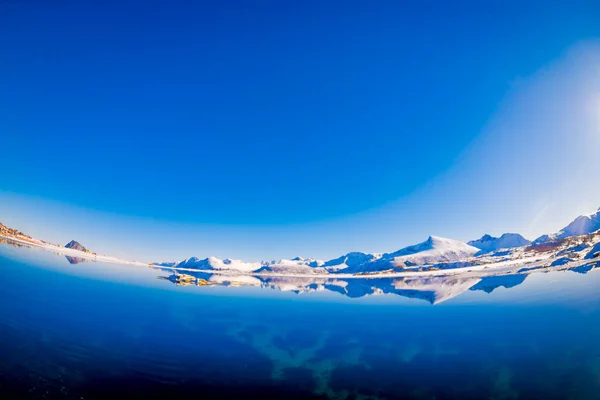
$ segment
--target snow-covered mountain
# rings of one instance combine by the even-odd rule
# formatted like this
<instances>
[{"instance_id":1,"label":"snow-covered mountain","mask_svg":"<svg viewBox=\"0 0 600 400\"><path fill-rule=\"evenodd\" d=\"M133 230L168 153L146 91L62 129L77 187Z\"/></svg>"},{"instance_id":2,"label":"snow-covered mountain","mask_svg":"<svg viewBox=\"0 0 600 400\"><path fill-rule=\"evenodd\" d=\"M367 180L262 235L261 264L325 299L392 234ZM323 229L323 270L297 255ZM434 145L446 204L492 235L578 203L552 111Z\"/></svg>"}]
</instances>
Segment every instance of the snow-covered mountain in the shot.
<instances>
[{"instance_id":1,"label":"snow-covered mountain","mask_svg":"<svg viewBox=\"0 0 600 400\"><path fill-rule=\"evenodd\" d=\"M372 273L419 265L434 264L456 261L466 259L480 250L459 241L434 236L430 236L426 241L415 245L406 247L395 252L382 254L352 253L327 262L323 266L331 273Z\"/></svg>"},{"instance_id":2,"label":"snow-covered mountain","mask_svg":"<svg viewBox=\"0 0 600 400\"><path fill-rule=\"evenodd\" d=\"M550 241L564 239L569 237L587 234L594 232L600 229L600 208L596 212L588 215L583 215L578 217L563 229L557 233L543 235L536 239L533 243L538 244L546 243Z\"/></svg>"},{"instance_id":3,"label":"snow-covered mountain","mask_svg":"<svg viewBox=\"0 0 600 400\"><path fill-rule=\"evenodd\" d=\"M532 243L533 245L537 245L545 243L551 242L557 239L557 235L559 234L545 234L535 239Z\"/></svg>"},{"instance_id":4,"label":"snow-covered mountain","mask_svg":"<svg viewBox=\"0 0 600 400\"><path fill-rule=\"evenodd\" d=\"M155 265L198 270L241 271L239 272L305 274L312 275L317 274L354 273L368 273L391 270L405 267L435 264L463 260L472 256L480 250L463 242L432 236L425 241L416 245L406 247L393 253L375 254L353 252L326 262L298 257L290 260L285 259L276 261L247 262L227 259L223 260L213 257L203 259L192 257L177 263L163 263Z\"/></svg>"},{"instance_id":5,"label":"snow-covered mountain","mask_svg":"<svg viewBox=\"0 0 600 400\"><path fill-rule=\"evenodd\" d=\"M364 267L381 258L381 254L373 254L357 252L352 252L332 260L327 261L322 265L330 272L341 272L360 271L364 270Z\"/></svg>"},{"instance_id":6,"label":"snow-covered mountain","mask_svg":"<svg viewBox=\"0 0 600 400\"><path fill-rule=\"evenodd\" d=\"M182 268L202 270L228 270L246 272L252 272L257 270L263 266L261 262L249 263L238 260L234 260L228 259L222 260L215 257L209 257L204 259L200 259L196 257L191 257L174 265L175 268Z\"/></svg>"},{"instance_id":7,"label":"snow-covered mountain","mask_svg":"<svg viewBox=\"0 0 600 400\"><path fill-rule=\"evenodd\" d=\"M210 257L203 259L196 257L192 257L177 263L160 263L155 265L182 269L207 270L231 271L248 272L266 272L281 273L285 272L297 274L304 273L314 274L319 272L324 273L328 273L323 268L317 268L323 265L323 261L298 257L290 260L286 259L275 261L247 262L239 260L224 259L224 260L214 257Z\"/></svg>"},{"instance_id":8,"label":"snow-covered mountain","mask_svg":"<svg viewBox=\"0 0 600 400\"><path fill-rule=\"evenodd\" d=\"M418 265L433 264L463 260L479 252L479 249L460 241L433 236L430 236L426 241L415 245L404 248L393 253L383 254L382 259L388 259L396 267L401 267Z\"/></svg>"},{"instance_id":9,"label":"snow-covered mountain","mask_svg":"<svg viewBox=\"0 0 600 400\"><path fill-rule=\"evenodd\" d=\"M599 251L597 245L600 235L593 233L600 229L600 208L596 213L580 216L558 233L544 236L537 239L534 244L546 243L546 246L530 246L531 242L518 233L506 233L497 238L487 235L467 243L435 236L430 236L426 241L389 253L372 253L352 252L328 261L299 257L274 261L249 262L211 257L202 259L194 257L175 263L156 263L154 266L202 271L220 271L228 274L241 273L249 273L278 276L284 275L313 276L348 274L370 275L383 272L418 271L436 271L462 268L466 269L477 266L499 264L547 253L546 257L554 258L548 264L553 267L572 262L585 256L584 250L590 253L586 258L595 258ZM557 239L565 239L586 234L588 236L553 242ZM587 248L595 246L591 251Z\"/></svg>"},{"instance_id":10,"label":"snow-covered mountain","mask_svg":"<svg viewBox=\"0 0 600 400\"><path fill-rule=\"evenodd\" d=\"M264 273L319 274L352 273L366 273L390 270L403 267L457 261L466 259L479 251L479 249L459 241L432 236L425 241L416 245L406 247L393 253L377 254L353 252L326 262L298 257L290 260L285 259L276 261L247 262L227 259L223 260L213 257L203 259L192 257L177 263L159 263L154 265L161 266L199 270L207 270L234 271Z\"/></svg>"},{"instance_id":11,"label":"snow-covered mountain","mask_svg":"<svg viewBox=\"0 0 600 400\"><path fill-rule=\"evenodd\" d=\"M506 233L499 237L494 237L487 234L477 240L469 241L468 244L481 250L481 254L502 249L516 248L532 244L529 240L525 239L522 235L514 233Z\"/></svg>"}]
</instances>

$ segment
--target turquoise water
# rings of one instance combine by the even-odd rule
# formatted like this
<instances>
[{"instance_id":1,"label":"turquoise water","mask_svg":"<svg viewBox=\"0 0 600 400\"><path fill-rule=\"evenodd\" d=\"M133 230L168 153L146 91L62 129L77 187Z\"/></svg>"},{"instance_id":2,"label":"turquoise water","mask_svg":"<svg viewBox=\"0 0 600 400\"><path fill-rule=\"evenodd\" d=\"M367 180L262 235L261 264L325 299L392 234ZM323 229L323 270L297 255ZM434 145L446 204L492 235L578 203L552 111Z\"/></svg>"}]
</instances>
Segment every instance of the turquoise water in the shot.
<instances>
[{"instance_id":1,"label":"turquoise water","mask_svg":"<svg viewBox=\"0 0 600 400\"><path fill-rule=\"evenodd\" d=\"M257 286L181 286L168 279L173 271L89 262L72 263L64 257L39 250L0 244L0 271L3 285L0 300L0 399L18 399L185 398L224 398L241 397L278 398L395 399L600 399L600 274L597 270L542 273L481 281L446 299L411 282L396 282L390 279L283 283L263 278Z\"/></svg>"}]
</instances>

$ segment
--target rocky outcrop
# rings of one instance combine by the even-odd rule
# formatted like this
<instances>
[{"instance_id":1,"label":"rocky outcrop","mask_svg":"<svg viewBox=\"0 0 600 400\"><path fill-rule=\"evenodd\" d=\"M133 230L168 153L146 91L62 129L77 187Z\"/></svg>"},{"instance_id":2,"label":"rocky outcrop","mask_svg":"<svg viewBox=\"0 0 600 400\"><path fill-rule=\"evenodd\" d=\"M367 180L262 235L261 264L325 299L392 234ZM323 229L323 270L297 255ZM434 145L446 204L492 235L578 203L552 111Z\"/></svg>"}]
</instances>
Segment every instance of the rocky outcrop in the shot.
<instances>
[{"instance_id":1,"label":"rocky outcrop","mask_svg":"<svg viewBox=\"0 0 600 400\"><path fill-rule=\"evenodd\" d=\"M71 240L66 246L65 244L65 248L67 248L77 250L84 252L87 252L87 249L82 245L76 241L75 240Z\"/></svg>"}]
</instances>

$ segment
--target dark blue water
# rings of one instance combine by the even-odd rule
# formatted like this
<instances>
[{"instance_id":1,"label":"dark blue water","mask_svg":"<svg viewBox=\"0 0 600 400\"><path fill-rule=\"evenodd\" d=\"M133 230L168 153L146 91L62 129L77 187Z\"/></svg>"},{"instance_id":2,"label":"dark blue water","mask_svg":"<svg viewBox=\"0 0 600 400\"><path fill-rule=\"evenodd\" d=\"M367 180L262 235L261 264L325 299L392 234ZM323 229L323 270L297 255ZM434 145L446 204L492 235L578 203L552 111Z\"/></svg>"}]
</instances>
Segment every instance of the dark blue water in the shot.
<instances>
[{"instance_id":1,"label":"dark blue water","mask_svg":"<svg viewBox=\"0 0 600 400\"><path fill-rule=\"evenodd\" d=\"M194 398L238 398L429 399L600 399L600 271L570 271L512 277L501 281L482 281L453 297L440 299L439 295L406 289L412 282L395 283L401 289L391 290L388 280L306 284L306 292L276 290L290 288L265 280L260 287L178 286L168 279L169 272L146 268L86 262L71 263L66 258L39 250L13 247L3 243L0 248L0 399L10 399ZM384 290L370 290L379 284Z\"/></svg>"}]
</instances>

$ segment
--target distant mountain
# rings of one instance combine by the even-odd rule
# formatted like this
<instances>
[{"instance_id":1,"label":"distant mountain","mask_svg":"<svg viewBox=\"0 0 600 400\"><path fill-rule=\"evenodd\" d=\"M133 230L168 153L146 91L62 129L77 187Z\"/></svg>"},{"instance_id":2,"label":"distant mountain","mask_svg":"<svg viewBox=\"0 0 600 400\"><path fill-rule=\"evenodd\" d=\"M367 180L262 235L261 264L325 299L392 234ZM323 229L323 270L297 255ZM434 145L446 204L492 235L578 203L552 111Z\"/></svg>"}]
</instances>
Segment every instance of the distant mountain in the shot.
<instances>
[{"instance_id":1,"label":"distant mountain","mask_svg":"<svg viewBox=\"0 0 600 400\"><path fill-rule=\"evenodd\" d=\"M568 225L560 231L558 233L543 235L534 240L533 244L539 244L546 243L551 241L564 239L569 237L587 234L594 232L600 229L600 208L596 212L588 215L583 215L578 217Z\"/></svg>"},{"instance_id":2,"label":"distant mountain","mask_svg":"<svg viewBox=\"0 0 600 400\"><path fill-rule=\"evenodd\" d=\"M531 243L534 245L538 245L550 242L557 240L557 234L544 234L536 239Z\"/></svg>"},{"instance_id":3,"label":"distant mountain","mask_svg":"<svg viewBox=\"0 0 600 400\"><path fill-rule=\"evenodd\" d=\"M336 259L328 261L323 264L324 268L331 273L371 273L397 269L407 267L429 264L434 264L457 261L470 257L480 250L459 241L434 236L430 236L426 241L413 246L409 246L392 253L378 254L361 253L357 252L349 253Z\"/></svg>"},{"instance_id":4,"label":"distant mountain","mask_svg":"<svg viewBox=\"0 0 600 400\"><path fill-rule=\"evenodd\" d=\"M483 236L479 239L468 242L468 244L481 250L480 253L486 253L502 249L516 248L528 245L532 243L521 235L514 233L506 233L499 237L494 237L487 234Z\"/></svg>"},{"instance_id":5,"label":"distant mountain","mask_svg":"<svg viewBox=\"0 0 600 400\"><path fill-rule=\"evenodd\" d=\"M324 264L323 261L317 260L310 258L306 259L301 257L297 257L290 260L284 259L276 261L262 262L262 267L255 272L260 273L268 272L273 273L280 273L284 274L286 273L307 275L316 274L328 274L327 270L321 267Z\"/></svg>"},{"instance_id":6,"label":"distant mountain","mask_svg":"<svg viewBox=\"0 0 600 400\"><path fill-rule=\"evenodd\" d=\"M192 257L178 263L163 263L163 266L170 266L174 268L183 268L201 270L210 270L252 272L274 272L276 273L285 271L292 273L315 273L312 269L316 268L323 264L322 261L297 257L291 260L285 259L274 261L246 262L239 260L224 259L224 260L214 257L209 257L204 259L200 259L196 257ZM323 268L320 273L328 273Z\"/></svg>"},{"instance_id":7,"label":"distant mountain","mask_svg":"<svg viewBox=\"0 0 600 400\"><path fill-rule=\"evenodd\" d=\"M381 257L381 255L372 254L359 252L352 252L332 260L327 261L322 266L331 272L357 271L362 270L364 266L369 264Z\"/></svg>"},{"instance_id":8,"label":"distant mountain","mask_svg":"<svg viewBox=\"0 0 600 400\"><path fill-rule=\"evenodd\" d=\"M75 240L71 240L66 246L65 244L65 248L67 248L82 251L84 252L88 250L82 245L76 241Z\"/></svg>"},{"instance_id":9,"label":"distant mountain","mask_svg":"<svg viewBox=\"0 0 600 400\"><path fill-rule=\"evenodd\" d=\"M474 255L479 249L463 242L434 236L430 236L426 241L415 245L404 248L393 253L383 255L381 259L389 259L394 266L398 267L415 265L434 264L444 262L450 262L462 260Z\"/></svg>"},{"instance_id":10,"label":"distant mountain","mask_svg":"<svg viewBox=\"0 0 600 400\"><path fill-rule=\"evenodd\" d=\"M407 247L392 253L380 254L373 254L354 252L326 262L298 257L291 260L266 261L249 263L237 260L221 260L215 257L203 259L192 257L171 266L175 268L183 268L201 270L227 270L236 271L305 274L368 273L390 270L403 267L459 261L472 256L481 250L462 242L439 237L431 236L426 241L413 246Z\"/></svg>"},{"instance_id":11,"label":"distant mountain","mask_svg":"<svg viewBox=\"0 0 600 400\"><path fill-rule=\"evenodd\" d=\"M159 267L174 267L174 266L179 263L174 261L168 262L163 261L161 262L153 262L152 265Z\"/></svg>"},{"instance_id":12,"label":"distant mountain","mask_svg":"<svg viewBox=\"0 0 600 400\"><path fill-rule=\"evenodd\" d=\"M521 257L529 251L555 251L557 256L568 255L564 260L554 260L554 266L574 260L578 257L592 258L598 255L600 250L597 246L586 254L581 254L589 245L585 243L554 243L547 250L537 246L535 250L526 250L531 242L518 233L506 233L497 238L487 234L478 239L467 243L435 236L430 236L426 241L389 253L373 253L351 252L326 262L309 258L307 259L299 257L274 261L246 262L240 260L222 259L214 257L203 258L192 257L180 262L154 264L158 266L204 271L226 271L229 275L239 272L263 274L298 275L303 276L349 274L369 275L381 272L394 272L406 269L418 271L422 265L431 270L441 270L471 267L487 263L494 258L504 261L517 257ZM533 244L545 243L578 235L588 234L600 230L600 208L595 214L580 216L558 233L539 237ZM514 282L501 283L499 279L491 281L481 282L474 288L486 291L492 291L498 285L506 287Z\"/></svg>"},{"instance_id":13,"label":"distant mountain","mask_svg":"<svg viewBox=\"0 0 600 400\"><path fill-rule=\"evenodd\" d=\"M263 265L260 263L248 263L238 260L234 260L228 259L222 260L215 257L209 257L204 259L200 259L196 257L191 257L175 265L174 268L185 268L201 270L230 270L248 272L252 272L258 270Z\"/></svg>"}]
</instances>

